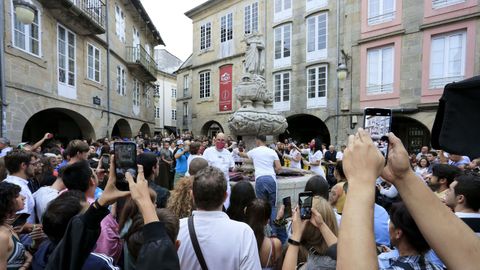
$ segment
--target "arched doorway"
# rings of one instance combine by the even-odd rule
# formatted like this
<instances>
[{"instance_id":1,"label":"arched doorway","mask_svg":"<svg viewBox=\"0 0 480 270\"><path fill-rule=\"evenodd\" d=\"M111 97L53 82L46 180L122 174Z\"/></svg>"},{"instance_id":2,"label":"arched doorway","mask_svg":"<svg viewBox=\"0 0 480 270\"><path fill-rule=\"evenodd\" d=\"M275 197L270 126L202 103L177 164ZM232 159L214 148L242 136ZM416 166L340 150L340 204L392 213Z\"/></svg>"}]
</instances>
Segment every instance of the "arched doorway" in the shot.
<instances>
[{"instance_id":1,"label":"arched doorway","mask_svg":"<svg viewBox=\"0 0 480 270\"><path fill-rule=\"evenodd\" d=\"M392 119L392 132L398 137L399 137L409 153L416 153L420 152L422 146L430 146L430 132L428 128L420 122L415 119L409 117L403 116L394 116Z\"/></svg>"},{"instance_id":2,"label":"arched doorway","mask_svg":"<svg viewBox=\"0 0 480 270\"><path fill-rule=\"evenodd\" d=\"M320 138L323 143L330 144L330 136L328 128L322 120L315 116L307 114L298 114L287 117L288 128L285 132L279 136L280 141L290 138L299 143L303 143L308 142L312 139L316 137Z\"/></svg>"},{"instance_id":3,"label":"arched doorway","mask_svg":"<svg viewBox=\"0 0 480 270\"><path fill-rule=\"evenodd\" d=\"M70 141L74 139L96 139L94 128L89 121L85 117L74 111L62 108L54 108L41 111L29 118L24 127L22 135L22 141L27 142L36 142L42 138L46 132L51 133L55 136L53 137L66 145Z\"/></svg>"},{"instance_id":4,"label":"arched doorway","mask_svg":"<svg viewBox=\"0 0 480 270\"><path fill-rule=\"evenodd\" d=\"M132 131L130 125L127 120L123 119L119 119L115 124L112 130L112 132L111 136L114 137L128 138L132 138Z\"/></svg>"},{"instance_id":5,"label":"arched doorway","mask_svg":"<svg viewBox=\"0 0 480 270\"><path fill-rule=\"evenodd\" d=\"M218 122L214 121L210 121L206 123L203 126L201 131L202 135L208 136L209 137L213 137L218 133L222 132L223 134L224 130L223 128Z\"/></svg>"},{"instance_id":6,"label":"arched doorway","mask_svg":"<svg viewBox=\"0 0 480 270\"><path fill-rule=\"evenodd\" d=\"M140 131L143 136L148 135L149 138L151 135L150 128L147 123L146 123L142 124L142 125L140 129Z\"/></svg>"}]
</instances>

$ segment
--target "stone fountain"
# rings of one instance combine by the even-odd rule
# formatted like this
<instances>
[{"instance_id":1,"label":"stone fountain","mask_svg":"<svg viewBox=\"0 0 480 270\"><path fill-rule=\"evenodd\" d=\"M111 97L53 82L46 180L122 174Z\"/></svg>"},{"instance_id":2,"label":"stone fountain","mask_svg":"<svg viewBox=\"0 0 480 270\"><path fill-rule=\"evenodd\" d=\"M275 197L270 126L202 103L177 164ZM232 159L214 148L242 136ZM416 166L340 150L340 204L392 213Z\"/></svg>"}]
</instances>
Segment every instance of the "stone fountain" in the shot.
<instances>
[{"instance_id":1,"label":"stone fountain","mask_svg":"<svg viewBox=\"0 0 480 270\"><path fill-rule=\"evenodd\" d=\"M266 83L264 75L265 69L265 47L263 42L263 38L259 33L255 33L245 36L244 40L247 45L245 56L244 71L240 81L235 87L236 98L241 102L241 107L229 118L228 123L229 129L234 135L241 136L244 143L247 149L252 149L255 145L255 139L256 135L275 136L284 133L288 125L285 117L274 111L273 110L273 93L267 89Z\"/></svg>"}]
</instances>

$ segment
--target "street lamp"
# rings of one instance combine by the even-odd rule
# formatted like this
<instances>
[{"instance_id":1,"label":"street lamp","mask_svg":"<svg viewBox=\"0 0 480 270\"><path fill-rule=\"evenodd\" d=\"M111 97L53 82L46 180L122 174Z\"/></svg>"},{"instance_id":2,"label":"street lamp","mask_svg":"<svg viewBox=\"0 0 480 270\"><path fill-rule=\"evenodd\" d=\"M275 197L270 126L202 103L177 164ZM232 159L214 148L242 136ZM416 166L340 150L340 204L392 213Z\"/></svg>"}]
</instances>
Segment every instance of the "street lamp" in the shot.
<instances>
[{"instance_id":1,"label":"street lamp","mask_svg":"<svg viewBox=\"0 0 480 270\"><path fill-rule=\"evenodd\" d=\"M32 24L34 20L35 14L35 6L29 2L22 0L14 0L13 3L15 8L15 12L18 19L22 24Z\"/></svg>"},{"instance_id":2,"label":"street lamp","mask_svg":"<svg viewBox=\"0 0 480 270\"><path fill-rule=\"evenodd\" d=\"M35 15L35 7L31 2L22 0L14 0L13 3L15 8L15 12L17 17L22 24L29 24L33 23Z\"/></svg>"},{"instance_id":3,"label":"street lamp","mask_svg":"<svg viewBox=\"0 0 480 270\"><path fill-rule=\"evenodd\" d=\"M343 63L340 63L337 69L337 76L340 81L341 81L345 80L347 76L348 70L347 66Z\"/></svg>"}]
</instances>

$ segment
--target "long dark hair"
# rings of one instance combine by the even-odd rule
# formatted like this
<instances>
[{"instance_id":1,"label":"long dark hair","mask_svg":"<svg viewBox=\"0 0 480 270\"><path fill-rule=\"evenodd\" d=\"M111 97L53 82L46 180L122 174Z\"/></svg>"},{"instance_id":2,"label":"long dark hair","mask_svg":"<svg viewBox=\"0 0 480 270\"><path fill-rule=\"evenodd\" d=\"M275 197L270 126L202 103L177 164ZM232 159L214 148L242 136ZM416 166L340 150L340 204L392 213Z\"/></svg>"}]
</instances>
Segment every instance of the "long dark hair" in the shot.
<instances>
[{"instance_id":1,"label":"long dark hair","mask_svg":"<svg viewBox=\"0 0 480 270\"><path fill-rule=\"evenodd\" d=\"M246 222L246 218L244 210L252 201L256 198L254 189L252 185L249 181L240 181L234 185L231 191L230 205L227 211L227 215L231 218L230 219L242 222Z\"/></svg>"},{"instance_id":2,"label":"long dark hair","mask_svg":"<svg viewBox=\"0 0 480 270\"><path fill-rule=\"evenodd\" d=\"M3 224L8 216L14 213L15 213L15 207L16 203L15 201L16 199L19 195L21 188L17 185L6 182L0 182L0 224Z\"/></svg>"},{"instance_id":3,"label":"long dark hair","mask_svg":"<svg viewBox=\"0 0 480 270\"><path fill-rule=\"evenodd\" d=\"M271 204L262 199L254 199L249 205L246 210L246 220L247 224L251 227L254 232L257 242L258 249L260 250L265 236L265 227L270 217L272 210Z\"/></svg>"},{"instance_id":4,"label":"long dark hair","mask_svg":"<svg viewBox=\"0 0 480 270\"><path fill-rule=\"evenodd\" d=\"M322 142L320 138L316 137L318 138L315 138L313 139L315 143L314 149L313 153L314 153L318 150L319 150L323 149L321 147Z\"/></svg>"}]
</instances>

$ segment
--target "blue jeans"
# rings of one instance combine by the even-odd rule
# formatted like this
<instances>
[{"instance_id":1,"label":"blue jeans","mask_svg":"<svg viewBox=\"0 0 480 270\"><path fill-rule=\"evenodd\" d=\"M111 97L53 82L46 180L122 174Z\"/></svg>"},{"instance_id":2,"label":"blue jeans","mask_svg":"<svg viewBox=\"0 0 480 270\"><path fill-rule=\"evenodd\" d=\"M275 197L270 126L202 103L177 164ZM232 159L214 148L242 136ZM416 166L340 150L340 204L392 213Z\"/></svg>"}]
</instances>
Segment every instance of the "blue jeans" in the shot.
<instances>
[{"instance_id":1,"label":"blue jeans","mask_svg":"<svg viewBox=\"0 0 480 270\"><path fill-rule=\"evenodd\" d=\"M261 176L256 179L255 186L255 190L257 198L265 200L271 204L272 210L270 218L270 222L269 224L272 229L272 235L277 237L281 240L282 244L286 242L287 238L287 235L285 227L280 228L276 226L273 222L276 218L277 212L276 206L277 186L275 179L271 176Z\"/></svg>"}]
</instances>

